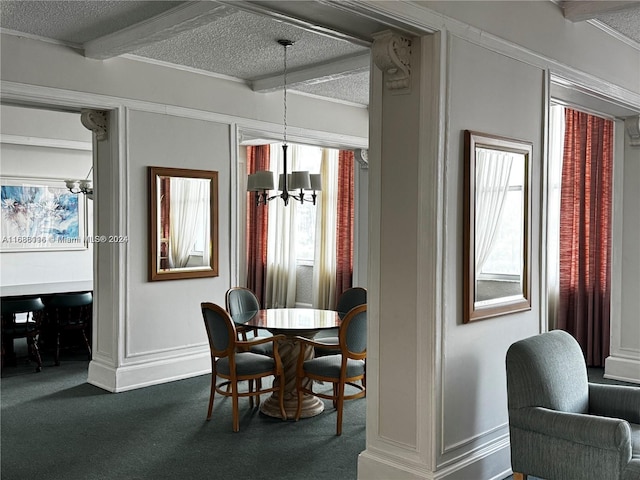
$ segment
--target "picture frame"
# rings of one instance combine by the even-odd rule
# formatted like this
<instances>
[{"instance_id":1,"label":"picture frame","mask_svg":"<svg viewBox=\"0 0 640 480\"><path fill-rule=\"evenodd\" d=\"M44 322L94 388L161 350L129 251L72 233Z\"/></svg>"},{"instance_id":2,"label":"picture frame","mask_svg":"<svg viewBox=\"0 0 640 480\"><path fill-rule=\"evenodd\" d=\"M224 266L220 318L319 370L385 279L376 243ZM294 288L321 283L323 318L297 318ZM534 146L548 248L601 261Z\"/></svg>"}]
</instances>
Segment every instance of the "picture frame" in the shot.
<instances>
[{"instance_id":1,"label":"picture frame","mask_svg":"<svg viewBox=\"0 0 640 480\"><path fill-rule=\"evenodd\" d=\"M218 201L218 171L148 166L149 201L149 281L173 280L195 278L215 277L219 276ZM184 205L190 206L185 210Z\"/></svg>"},{"instance_id":2,"label":"picture frame","mask_svg":"<svg viewBox=\"0 0 640 480\"><path fill-rule=\"evenodd\" d=\"M71 193L66 187L64 179L1 176L0 181L1 208L0 217L0 252L17 252L83 250L88 248L87 237L86 199L84 195Z\"/></svg>"},{"instance_id":3,"label":"picture frame","mask_svg":"<svg viewBox=\"0 0 640 480\"><path fill-rule=\"evenodd\" d=\"M464 130L464 249L463 253L464 271L463 280L464 312L463 323L471 322L529 310L531 305L531 171L533 146L531 142L473 131Z\"/></svg>"}]
</instances>

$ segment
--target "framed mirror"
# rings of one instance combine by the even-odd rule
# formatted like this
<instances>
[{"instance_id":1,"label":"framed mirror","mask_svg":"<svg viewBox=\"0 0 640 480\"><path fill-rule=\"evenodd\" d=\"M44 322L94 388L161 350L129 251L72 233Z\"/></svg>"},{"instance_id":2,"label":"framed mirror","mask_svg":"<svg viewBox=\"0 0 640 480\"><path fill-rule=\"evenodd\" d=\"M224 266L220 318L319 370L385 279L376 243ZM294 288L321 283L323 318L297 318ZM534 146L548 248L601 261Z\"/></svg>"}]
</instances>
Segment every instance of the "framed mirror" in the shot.
<instances>
[{"instance_id":1,"label":"framed mirror","mask_svg":"<svg viewBox=\"0 0 640 480\"><path fill-rule=\"evenodd\" d=\"M218 172L212 171L157 167L148 167L150 211L150 244L149 281L210 277L218 276Z\"/></svg>"},{"instance_id":2,"label":"framed mirror","mask_svg":"<svg viewBox=\"0 0 640 480\"><path fill-rule=\"evenodd\" d=\"M530 188L532 143L466 130L464 136L464 160L465 164L464 185L464 323L531 309L530 286L530 275L531 195Z\"/></svg>"}]
</instances>

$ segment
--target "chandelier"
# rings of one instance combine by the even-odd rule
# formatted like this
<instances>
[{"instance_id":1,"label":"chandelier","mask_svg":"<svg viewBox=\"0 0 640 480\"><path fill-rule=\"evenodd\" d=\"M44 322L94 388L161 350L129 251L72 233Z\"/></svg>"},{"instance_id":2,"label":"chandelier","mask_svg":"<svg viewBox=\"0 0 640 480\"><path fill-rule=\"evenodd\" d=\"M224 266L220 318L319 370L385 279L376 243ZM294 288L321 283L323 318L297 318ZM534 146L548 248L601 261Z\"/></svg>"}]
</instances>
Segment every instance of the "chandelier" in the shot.
<instances>
[{"instance_id":1,"label":"chandelier","mask_svg":"<svg viewBox=\"0 0 640 480\"><path fill-rule=\"evenodd\" d=\"M255 193L256 205L265 204L276 198L281 198L286 206L291 198L302 203L306 201L316 204L317 192L321 190L321 174L311 174L307 171L294 171L288 174L287 167L287 151L288 147L287 140L287 49L295 42L281 38L278 42L284 49L283 98L284 102L283 117L283 167L284 173L279 175L278 193L270 196L269 191L274 189L274 179L272 171L258 171L247 176L247 191ZM304 190L312 192L307 195Z\"/></svg>"},{"instance_id":2,"label":"chandelier","mask_svg":"<svg viewBox=\"0 0 640 480\"><path fill-rule=\"evenodd\" d=\"M81 180L69 179L65 180L65 184L69 191L74 194L82 194L86 195L88 199L93 199L93 188L92 181L88 179L93 168L92 166L85 180Z\"/></svg>"}]
</instances>

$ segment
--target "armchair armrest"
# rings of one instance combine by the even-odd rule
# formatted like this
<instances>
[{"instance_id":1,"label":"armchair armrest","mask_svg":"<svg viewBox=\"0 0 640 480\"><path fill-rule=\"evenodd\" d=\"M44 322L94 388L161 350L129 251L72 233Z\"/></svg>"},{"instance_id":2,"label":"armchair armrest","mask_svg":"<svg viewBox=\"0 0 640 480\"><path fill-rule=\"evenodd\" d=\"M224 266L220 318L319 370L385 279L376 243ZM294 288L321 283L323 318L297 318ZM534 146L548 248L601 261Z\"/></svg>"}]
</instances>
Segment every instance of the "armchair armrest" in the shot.
<instances>
[{"instance_id":1,"label":"armchair armrest","mask_svg":"<svg viewBox=\"0 0 640 480\"><path fill-rule=\"evenodd\" d=\"M265 343L274 342L274 349L276 345L275 341L277 340L286 339L285 335L279 334L280 335L275 335L254 340L238 340L235 345L238 347L246 348L245 347L249 348L252 346L261 344Z\"/></svg>"},{"instance_id":2,"label":"armchair armrest","mask_svg":"<svg viewBox=\"0 0 640 480\"><path fill-rule=\"evenodd\" d=\"M632 423L640 424L640 387L625 386L619 385L595 384L589 383L589 411L591 414L622 419Z\"/></svg>"},{"instance_id":3,"label":"armchair armrest","mask_svg":"<svg viewBox=\"0 0 640 480\"><path fill-rule=\"evenodd\" d=\"M606 450L618 451L627 462L631 459L631 432L629 424L624 420L599 416L556 411L541 407L526 407L519 409L510 409L509 414L511 426L532 432Z\"/></svg>"},{"instance_id":4,"label":"armchair armrest","mask_svg":"<svg viewBox=\"0 0 640 480\"><path fill-rule=\"evenodd\" d=\"M332 350L336 350L338 346L334 343L332 344L324 343L304 337L300 336L293 337L303 345L311 346L317 348Z\"/></svg>"}]
</instances>

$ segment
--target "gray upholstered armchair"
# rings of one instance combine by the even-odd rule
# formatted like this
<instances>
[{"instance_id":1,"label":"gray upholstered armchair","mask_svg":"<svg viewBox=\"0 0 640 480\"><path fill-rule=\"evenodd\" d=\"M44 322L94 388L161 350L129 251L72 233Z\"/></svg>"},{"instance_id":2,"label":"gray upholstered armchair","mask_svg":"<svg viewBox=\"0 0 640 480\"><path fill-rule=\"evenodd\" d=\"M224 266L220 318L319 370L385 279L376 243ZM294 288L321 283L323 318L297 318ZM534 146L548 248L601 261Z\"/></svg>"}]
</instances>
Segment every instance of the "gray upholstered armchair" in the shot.
<instances>
[{"instance_id":1,"label":"gray upholstered armchair","mask_svg":"<svg viewBox=\"0 0 640 480\"><path fill-rule=\"evenodd\" d=\"M576 340L564 331L556 330L515 342L508 350L506 359L508 402L512 468L515 480L531 475L549 480L640 480L640 388L625 386L589 383L583 355Z\"/></svg>"}]
</instances>

